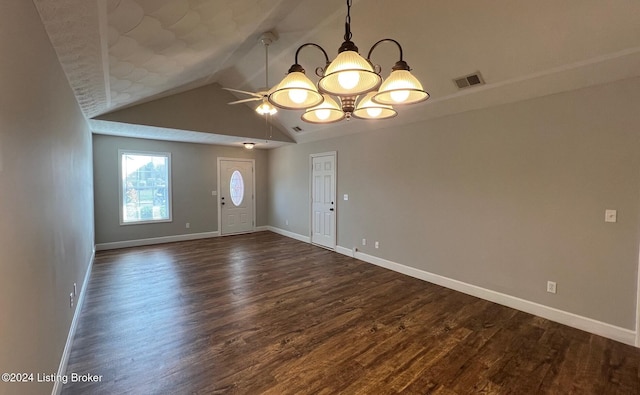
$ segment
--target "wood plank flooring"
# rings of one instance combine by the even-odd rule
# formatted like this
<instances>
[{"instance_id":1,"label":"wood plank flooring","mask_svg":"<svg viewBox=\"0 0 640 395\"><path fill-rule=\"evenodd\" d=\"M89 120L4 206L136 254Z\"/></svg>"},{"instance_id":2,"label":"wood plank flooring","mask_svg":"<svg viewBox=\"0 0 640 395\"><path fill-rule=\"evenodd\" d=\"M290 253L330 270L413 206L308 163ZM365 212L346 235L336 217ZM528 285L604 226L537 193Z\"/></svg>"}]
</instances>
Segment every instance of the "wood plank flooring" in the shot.
<instances>
[{"instance_id":1,"label":"wood plank flooring","mask_svg":"<svg viewBox=\"0 0 640 395\"><path fill-rule=\"evenodd\" d=\"M97 254L69 360L68 373L103 375L99 383L67 383L62 394L469 394L640 394L640 350L499 305L481 300L266 231L252 234L101 252Z\"/></svg>"}]
</instances>

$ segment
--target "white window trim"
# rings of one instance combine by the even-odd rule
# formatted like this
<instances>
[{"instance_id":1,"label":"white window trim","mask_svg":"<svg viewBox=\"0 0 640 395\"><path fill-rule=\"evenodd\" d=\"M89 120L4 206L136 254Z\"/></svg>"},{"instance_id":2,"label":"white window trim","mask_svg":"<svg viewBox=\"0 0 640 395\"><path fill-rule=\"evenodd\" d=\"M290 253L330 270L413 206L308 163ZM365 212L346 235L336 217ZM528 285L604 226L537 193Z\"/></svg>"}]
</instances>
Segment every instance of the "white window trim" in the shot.
<instances>
[{"instance_id":1,"label":"white window trim","mask_svg":"<svg viewBox=\"0 0 640 395\"><path fill-rule=\"evenodd\" d=\"M119 223L122 226L148 224L152 224L173 222L172 211L172 177L171 154L170 152L161 152L145 151L122 149L118 149L118 189ZM126 154L137 155L162 156L167 156L167 178L168 182L167 191L168 213L168 219L133 221L124 222L123 213L123 193L124 189L122 183L122 156Z\"/></svg>"}]
</instances>

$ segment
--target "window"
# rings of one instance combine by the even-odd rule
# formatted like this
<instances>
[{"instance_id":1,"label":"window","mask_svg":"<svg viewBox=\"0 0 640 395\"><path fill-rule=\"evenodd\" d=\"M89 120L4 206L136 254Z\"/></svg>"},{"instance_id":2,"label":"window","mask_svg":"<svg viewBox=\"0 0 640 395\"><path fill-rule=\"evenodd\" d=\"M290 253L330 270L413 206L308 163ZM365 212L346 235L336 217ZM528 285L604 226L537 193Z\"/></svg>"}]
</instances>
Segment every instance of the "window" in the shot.
<instances>
[{"instance_id":1,"label":"window","mask_svg":"<svg viewBox=\"0 0 640 395\"><path fill-rule=\"evenodd\" d=\"M120 225L151 222L170 222L172 218L171 210L170 165L170 153L139 152L119 150L120 164Z\"/></svg>"}]
</instances>

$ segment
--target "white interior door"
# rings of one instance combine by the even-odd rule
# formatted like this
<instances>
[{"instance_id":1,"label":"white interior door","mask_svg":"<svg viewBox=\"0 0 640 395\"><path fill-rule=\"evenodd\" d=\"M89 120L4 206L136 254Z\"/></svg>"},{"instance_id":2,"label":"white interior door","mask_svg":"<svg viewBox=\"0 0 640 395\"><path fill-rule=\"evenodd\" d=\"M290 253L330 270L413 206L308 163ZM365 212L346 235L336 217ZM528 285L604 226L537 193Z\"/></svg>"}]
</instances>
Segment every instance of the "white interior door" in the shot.
<instances>
[{"instance_id":1,"label":"white interior door","mask_svg":"<svg viewBox=\"0 0 640 395\"><path fill-rule=\"evenodd\" d=\"M330 249L335 249L336 243L336 152L332 153L311 155L312 167L311 182L312 209L311 228L312 231L311 240L313 244L317 244Z\"/></svg>"},{"instance_id":2,"label":"white interior door","mask_svg":"<svg viewBox=\"0 0 640 395\"><path fill-rule=\"evenodd\" d=\"M250 160L219 159L219 177L220 183L219 190L220 224L221 234L224 235L238 233L244 233L253 231L255 222L254 215L254 162Z\"/></svg>"}]
</instances>

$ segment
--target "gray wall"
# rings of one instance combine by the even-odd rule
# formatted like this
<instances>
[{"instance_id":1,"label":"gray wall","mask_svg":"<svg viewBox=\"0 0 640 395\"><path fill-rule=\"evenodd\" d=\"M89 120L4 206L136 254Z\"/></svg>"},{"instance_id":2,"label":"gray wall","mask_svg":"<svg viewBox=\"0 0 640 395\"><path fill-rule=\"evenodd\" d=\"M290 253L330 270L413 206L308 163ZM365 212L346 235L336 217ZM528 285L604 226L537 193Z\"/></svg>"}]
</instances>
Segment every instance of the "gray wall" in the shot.
<instances>
[{"instance_id":1,"label":"gray wall","mask_svg":"<svg viewBox=\"0 0 640 395\"><path fill-rule=\"evenodd\" d=\"M102 135L94 135L93 142L94 158L95 206L95 231L97 244L217 231L218 227L217 208L217 196L212 196L211 192L217 189L217 157L255 159L256 205L256 226L267 225L267 151L257 149L247 150L243 148L128 138ZM164 152L171 152L172 175L173 221L165 223L130 225L121 226L119 222L118 197L118 149ZM190 222L190 229L185 228L186 222Z\"/></svg>"},{"instance_id":2,"label":"gray wall","mask_svg":"<svg viewBox=\"0 0 640 395\"><path fill-rule=\"evenodd\" d=\"M0 3L0 113L0 372L57 373L74 312L69 305L69 295L75 281L79 292L92 255L93 243L93 216L91 135L44 30L33 2L13 0ZM42 394L51 392L53 383L9 384L0 382L0 394Z\"/></svg>"},{"instance_id":3,"label":"gray wall","mask_svg":"<svg viewBox=\"0 0 640 395\"><path fill-rule=\"evenodd\" d=\"M257 116L253 109L246 105L228 105L227 103L239 99L214 82L208 85L115 111L111 113L96 117L95 119L129 124L154 126L166 128L244 137L250 140L265 139L270 132L269 140L293 142L289 135L280 130L276 123L268 130L263 118ZM258 106L256 101L253 107Z\"/></svg>"},{"instance_id":4,"label":"gray wall","mask_svg":"<svg viewBox=\"0 0 640 395\"><path fill-rule=\"evenodd\" d=\"M441 118L396 128L355 134L329 140L279 148L269 152L270 179L269 224L298 234L309 235L309 154L336 150L338 154L338 245L351 249L357 245L364 253L625 328L634 330L638 258L640 185L640 79L634 79ZM618 209L618 223L604 223L604 209ZM558 294L546 293L546 280L557 281ZM359 246L362 238L369 239L368 247ZM380 241L380 249L373 249L374 240ZM349 201L341 200L344 193L349 193Z\"/></svg>"}]
</instances>

